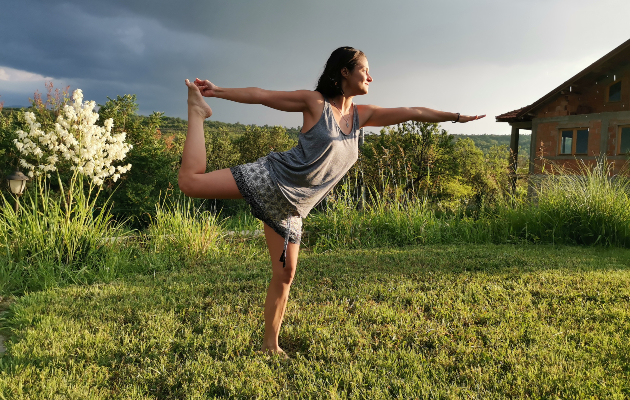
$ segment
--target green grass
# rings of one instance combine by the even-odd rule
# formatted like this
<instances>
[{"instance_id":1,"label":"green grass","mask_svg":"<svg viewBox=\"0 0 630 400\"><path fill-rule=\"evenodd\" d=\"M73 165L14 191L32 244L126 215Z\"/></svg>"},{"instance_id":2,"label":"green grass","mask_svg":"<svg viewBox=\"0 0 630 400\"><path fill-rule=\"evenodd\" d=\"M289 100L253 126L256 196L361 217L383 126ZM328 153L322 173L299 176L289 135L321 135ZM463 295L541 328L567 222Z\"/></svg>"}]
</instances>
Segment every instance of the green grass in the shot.
<instances>
[{"instance_id":1,"label":"green grass","mask_svg":"<svg viewBox=\"0 0 630 400\"><path fill-rule=\"evenodd\" d=\"M18 297L4 323L12 328L7 352L0 360L0 399L92 398L135 399L280 398L574 398L628 398L630 394L630 250L574 247L490 245L454 245L329 251L323 254L305 250L301 256L280 341L291 357L287 362L258 353L263 333L262 304L270 273L262 238L236 248L230 257L217 258L176 271L130 276L111 283L50 289Z\"/></svg>"}]
</instances>

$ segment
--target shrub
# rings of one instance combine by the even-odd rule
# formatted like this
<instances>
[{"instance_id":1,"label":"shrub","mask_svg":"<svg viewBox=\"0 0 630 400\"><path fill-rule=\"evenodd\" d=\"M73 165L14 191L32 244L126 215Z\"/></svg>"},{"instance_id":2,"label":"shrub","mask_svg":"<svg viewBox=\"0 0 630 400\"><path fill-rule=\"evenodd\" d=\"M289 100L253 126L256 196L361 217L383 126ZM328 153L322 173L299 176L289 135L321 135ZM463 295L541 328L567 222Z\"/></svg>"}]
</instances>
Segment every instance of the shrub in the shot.
<instances>
[{"instance_id":1,"label":"shrub","mask_svg":"<svg viewBox=\"0 0 630 400\"><path fill-rule=\"evenodd\" d=\"M154 113L148 117L137 116L137 105L135 95L124 95L107 101L99 110L101 122L109 118L113 119L114 132L127 132L127 140L134 146L125 159L135 167L116 184L111 182L103 188L105 193L110 199L112 212L118 220L127 220L130 225L135 228L142 228L147 227L156 210L155 205L172 189L177 188L177 174L181 152L170 140L165 140L159 130L161 119L161 113Z\"/></svg>"},{"instance_id":2,"label":"shrub","mask_svg":"<svg viewBox=\"0 0 630 400\"><path fill-rule=\"evenodd\" d=\"M23 289L65 281L72 282L94 275L94 269L107 262L116 251L106 239L123 235L122 224L113 222L107 200L102 200L100 208L97 204L102 185L106 179L115 180L129 169L131 165L117 166L111 165L123 159L130 148L125 142L125 132L112 134L112 119L104 120L104 126L95 125L98 115L93 110L94 102L83 102L82 93L78 88L73 94L74 102L70 105L64 103L53 126L46 119L47 113L25 112L26 129L17 131L14 145L20 155L19 163L26 169L35 182L27 193L21 207L15 211L9 204L8 198L0 194L5 205L0 214L0 244L2 248L0 255L0 276L4 277L0 290L19 287ZM44 114L43 123L38 120L39 114ZM57 180L50 181L53 174Z\"/></svg>"}]
</instances>

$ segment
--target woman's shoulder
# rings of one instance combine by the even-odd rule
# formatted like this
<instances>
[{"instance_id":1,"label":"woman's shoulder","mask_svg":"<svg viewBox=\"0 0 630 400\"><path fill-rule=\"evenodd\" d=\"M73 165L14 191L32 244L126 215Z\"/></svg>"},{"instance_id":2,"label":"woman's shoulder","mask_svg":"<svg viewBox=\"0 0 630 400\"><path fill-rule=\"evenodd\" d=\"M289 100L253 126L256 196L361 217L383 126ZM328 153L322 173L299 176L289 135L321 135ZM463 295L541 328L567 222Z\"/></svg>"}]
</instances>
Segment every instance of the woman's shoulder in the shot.
<instances>
[{"instance_id":1,"label":"woman's shoulder","mask_svg":"<svg viewBox=\"0 0 630 400\"><path fill-rule=\"evenodd\" d=\"M325 97L324 97L320 92L312 90L303 90L305 98L308 101L313 103L314 104L321 105L325 103L326 101Z\"/></svg>"}]
</instances>

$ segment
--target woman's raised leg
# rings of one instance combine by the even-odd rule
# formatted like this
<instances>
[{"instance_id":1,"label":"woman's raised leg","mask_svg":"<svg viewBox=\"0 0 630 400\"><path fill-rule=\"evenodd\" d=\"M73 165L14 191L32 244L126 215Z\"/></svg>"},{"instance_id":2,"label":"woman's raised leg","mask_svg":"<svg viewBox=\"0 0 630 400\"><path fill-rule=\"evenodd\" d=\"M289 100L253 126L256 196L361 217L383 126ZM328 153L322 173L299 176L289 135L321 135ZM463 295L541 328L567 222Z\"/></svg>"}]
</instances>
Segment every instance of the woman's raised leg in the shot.
<instances>
[{"instance_id":1,"label":"woman's raised leg","mask_svg":"<svg viewBox=\"0 0 630 400\"><path fill-rule=\"evenodd\" d=\"M284 249L284 238L277 233L265 223L264 226L264 232L272 264L272 278L268 288L264 311L265 323L265 333L262 347L262 351L273 354L285 355L284 351L279 347L278 340L279 333L285 312L291 284L295 274L297 264L299 249L299 244L288 243L285 266L279 260Z\"/></svg>"},{"instance_id":2,"label":"woman's raised leg","mask_svg":"<svg viewBox=\"0 0 630 400\"><path fill-rule=\"evenodd\" d=\"M229 169L224 169L206 173L206 156L203 124L204 120L212 115L212 110L202 97L198 87L186 79L186 84L188 88L188 130L184 146L181 165L178 176L178 183L181 190L188 196L197 198L216 199L235 199L242 198L234 179Z\"/></svg>"}]
</instances>

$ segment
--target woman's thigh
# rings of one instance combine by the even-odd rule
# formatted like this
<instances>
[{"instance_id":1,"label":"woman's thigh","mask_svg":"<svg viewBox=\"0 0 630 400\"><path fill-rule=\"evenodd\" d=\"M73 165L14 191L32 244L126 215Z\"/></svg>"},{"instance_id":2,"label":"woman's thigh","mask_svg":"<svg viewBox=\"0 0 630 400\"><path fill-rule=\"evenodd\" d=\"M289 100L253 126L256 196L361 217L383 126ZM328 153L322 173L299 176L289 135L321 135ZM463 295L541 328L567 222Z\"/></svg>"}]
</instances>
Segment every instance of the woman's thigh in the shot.
<instances>
[{"instance_id":1,"label":"woman's thigh","mask_svg":"<svg viewBox=\"0 0 630 400\"><path fill-rule=\"evenodd\" d=\"M242 196L237 186L233 176L229 168L227 168L203 174L196 174L190 175L184 178L188 180L186 194L191 197L197 198L214 199L241 199Z\"/></svg>"}]
</instances>

